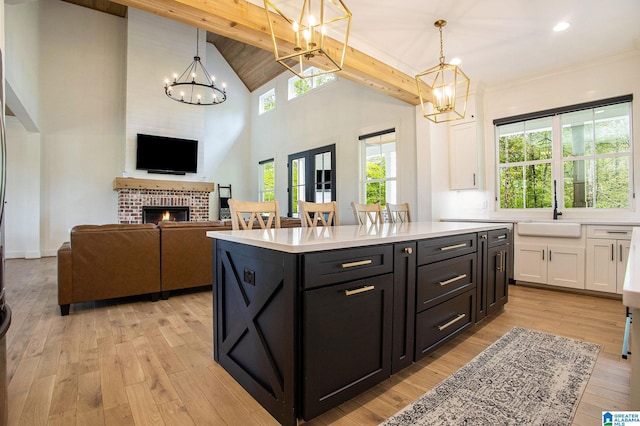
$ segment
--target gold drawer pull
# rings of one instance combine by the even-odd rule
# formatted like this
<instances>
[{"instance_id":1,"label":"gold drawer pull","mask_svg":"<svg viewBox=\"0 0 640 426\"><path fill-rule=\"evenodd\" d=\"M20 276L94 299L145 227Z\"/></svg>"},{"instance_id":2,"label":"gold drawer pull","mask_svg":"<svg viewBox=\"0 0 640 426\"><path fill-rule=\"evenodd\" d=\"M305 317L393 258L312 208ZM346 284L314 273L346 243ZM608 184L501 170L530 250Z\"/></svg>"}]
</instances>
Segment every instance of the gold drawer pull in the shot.
<instances>
[{"instance_id":1,"label":"gold drawer pull","mask_svg":"<svg viewBox=\"0 0 640 426\"><path fill-rule=\"evenodd\" d=\"M501 235L496 238L499 239L504 239L508 237L505 235Z\"/></svg>"},{"instance_id":2,"label":"gold drawer pull","mask_svg":"<svg viewBox=\"0 0 640 426\"><path fill-rule=\"evenodd\" d=\"M372 263L372 260L370 259L366 260L358 261L355 262L345 263L341 264L342 268L347 268L359 266L367 265Z\"/></svg>"},{"instance_id":3,"label":"gold drawer pull","mask_svg":"<svg viewBox=\"0 0 640 426\"><path fill-rule=\"evenodd\" d=\"M466 278L468 276L465 274L461 274L463 275L460 275L445 281L441 281L439 282L440 286L444 286L452 283L459 280Z\"/></svg>"},{"instance_id":4,"label":"gold drawer pull","mask_svg":"<svg viewBox=\"0 0 640 426\"><path fill-rule=\"evenodd\" d=\"M361 288L350 290L345 290L345 295L348 296L370 291L375 289L375 286L371 285L367 286L365 286Z\"/></svg>"},{"instance_id":5,"label":"gold drawer pull","mask_svg":"<svg viewBox=\"0 0 640 426\"><path fill-rule=\"evenodd\" d=\"M440 249L441 251L445 251L460 248L465 247L468 245L465 243L460 243L462 244L451 245L453 246L441 247Z\"/></svg>"},{"instance_id":6,"label":"gold drawer pull","mask_svg":"<svg viewBox=\"0 0 640 426\"><path fill-rule=\"evenodd\" d=\"M464 313L460 314L455 318L443 325L438 326L438 328L441 332L442 331L450 326L454 324L460 320L466 317L466 315L467 314Z\"/></svg>"}]
</instances>

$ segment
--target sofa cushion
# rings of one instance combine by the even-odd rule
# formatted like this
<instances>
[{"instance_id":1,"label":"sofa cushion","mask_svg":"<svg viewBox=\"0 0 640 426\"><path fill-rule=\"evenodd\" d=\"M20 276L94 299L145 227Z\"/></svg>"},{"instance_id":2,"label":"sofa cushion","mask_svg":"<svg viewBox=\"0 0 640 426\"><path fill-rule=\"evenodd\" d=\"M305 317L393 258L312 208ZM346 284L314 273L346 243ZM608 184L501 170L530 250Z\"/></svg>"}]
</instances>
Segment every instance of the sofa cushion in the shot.
<instances>
[{"instance_id":1,"label":"sofa cushion","mask_svg":"<svg viewBox=\"0 0 640 426\"><path fill-rule=\"evenodd\" d=\"M73 302L89 301L160 292L160 236L158 227L153 224L117 224L115 225L80 225L72 228L70 241L72 262L72 296Z\"/></svg>"}]
</instances>

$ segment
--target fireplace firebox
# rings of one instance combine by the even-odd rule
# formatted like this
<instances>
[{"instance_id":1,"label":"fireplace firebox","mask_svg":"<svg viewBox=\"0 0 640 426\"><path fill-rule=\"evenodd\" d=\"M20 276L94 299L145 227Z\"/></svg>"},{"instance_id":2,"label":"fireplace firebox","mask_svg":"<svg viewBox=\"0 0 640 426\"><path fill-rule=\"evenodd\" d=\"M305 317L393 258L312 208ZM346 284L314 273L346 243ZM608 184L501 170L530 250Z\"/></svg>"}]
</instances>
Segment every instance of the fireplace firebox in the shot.
<instances>
[{"instance_id":1,"label":"fireplace firebox","mask_svg":"<svg viewBox=\"0 0 640 426\"><path fill-rule=\"evenodd\" d=\"M190 217L190 210L189 206L142 206L142 215L143 223L153 223L157 224L163 221L189 221Z\"/></svg>"}]
</instances>

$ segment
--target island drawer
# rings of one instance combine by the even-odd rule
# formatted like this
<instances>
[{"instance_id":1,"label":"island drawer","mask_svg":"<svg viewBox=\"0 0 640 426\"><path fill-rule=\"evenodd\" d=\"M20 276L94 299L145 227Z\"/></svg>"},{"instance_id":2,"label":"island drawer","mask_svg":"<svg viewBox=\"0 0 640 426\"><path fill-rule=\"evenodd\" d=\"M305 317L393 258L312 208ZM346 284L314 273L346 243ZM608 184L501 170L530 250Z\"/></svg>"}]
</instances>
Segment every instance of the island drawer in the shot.
<instances>
[{"instance_id":1,"label":"island drawer","mask_svg":"<svg viewBox=\"0 0 640 426\"><path fill-rule=\"evenodd\" d=\"M475 233L444 237L418 241L418 252L417 261L419 265L435 262L462 255L476 252L477 236Z\"/></svg>"},{"instance_id":2,"label":"island drawer","mask_svg":"<svg viewBox=\"0 0 640 426\"><path fill-rule=\"evenodd\" d=\"M447 298L466 291L475 286L476 267L477 255L473 253L456 258L418 267L417 284L416 312L420 312L441 302L443 298Z\"/></svg>"},{"instance_id":3,"label":"island drawer","mask_svg":"<svg viewBox=\"0 0 640 426\"><path fill-rule=\"evenodd\" d=\"M488 246L491 247L508 243L509 241L509 230L505 228L506 229L501 229L488 231Z\"/></svg>"},{"instance_id":4,"label":"island drawer","mask_svg":"<svg viewBox=\"0 0 640 426\"><path fill-rule=\"evenodd\" d=\"M381 274L393 272L393 245L384 245L355 248L306 254L303 261L304 275L304 282L303 287L306 289L358 279L375 276Z\"/></svg>"},{"instance_id":5,"label":"island drawer","mask_svg":"<svg viewBox=\"0 0 640 426\"><path fill-rule=\"evenodd\" d=\"M464 329L472 325L475 320L475 290L470 290L442 303L420 313L416 317L416 340L415 361L417 361L436 348L439 344L452 337Z\"/></svg>"}]
</instances>

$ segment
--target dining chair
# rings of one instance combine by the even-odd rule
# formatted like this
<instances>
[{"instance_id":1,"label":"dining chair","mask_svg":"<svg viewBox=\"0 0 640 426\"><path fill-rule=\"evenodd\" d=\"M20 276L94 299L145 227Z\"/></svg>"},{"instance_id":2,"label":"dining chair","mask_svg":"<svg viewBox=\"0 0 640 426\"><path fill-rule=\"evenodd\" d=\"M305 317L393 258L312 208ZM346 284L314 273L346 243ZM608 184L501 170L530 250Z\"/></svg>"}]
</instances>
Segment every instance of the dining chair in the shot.
<instances>
[{"instance_id":1,"label":"dining chair","mask_svg":"<svg viewBox=\"0 0 640 426\"><path fill-rule=\"evenodd\" d=\"M262 229L277 228L281 227L279 206L277 201L263 202L240 201L233 199L228 200L231 216L233 230L251 230L256 222Z\"/></svg>"},{"instance_id":2,"label":"dining chair","mask_svg":"<svg viewBox=\"0 0 640 426\"><path fill-rule=\"evenodd\" d=\"M364 204L353 202L351 203L356 220L359 225L376 224L383 224L382 211L380 203L370 204Z\"/></svg>"},{"instance_id":3,"label":"dining chair","mask_svg":"<svg viewBox=\"0 0 640 426\"><path fill-rule=\"evenodd\" d=\"M308 202L300 200L298 203L302 227L327 226L338 226L338 218L337 205L335 201L324 203L320 203Z\"/></svg>"},{"instance_id":4,"label":"dining chair","mask_svg":"<svg viewBox=\"0 0 640 426\"><path fill-rule=\"evenodd\" d=\"M409 204L405 203L395 204L387 203L386 206L388 221L392 223L403 223L410 222Z\"/></svg>"}]
</instances>

